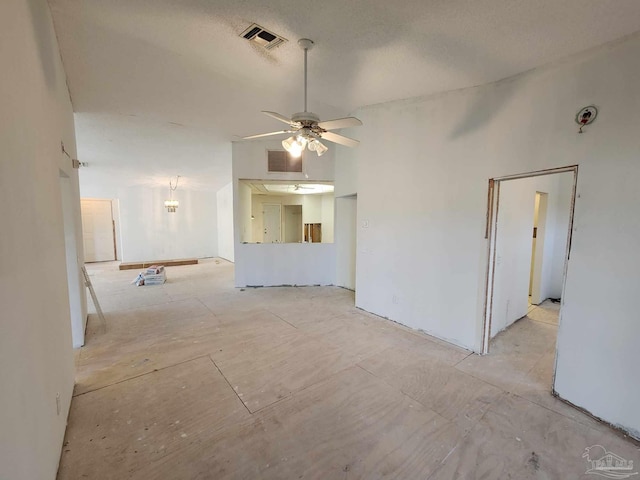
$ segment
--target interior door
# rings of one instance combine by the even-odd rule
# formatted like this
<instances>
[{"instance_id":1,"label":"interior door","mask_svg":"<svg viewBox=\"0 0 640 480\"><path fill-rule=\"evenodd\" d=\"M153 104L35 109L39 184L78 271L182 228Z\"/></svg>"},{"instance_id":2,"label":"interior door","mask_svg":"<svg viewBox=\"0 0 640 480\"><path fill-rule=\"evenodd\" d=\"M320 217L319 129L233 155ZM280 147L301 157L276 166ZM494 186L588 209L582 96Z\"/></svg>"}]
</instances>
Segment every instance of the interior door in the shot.
<instances>
[{"instance_id":1,"label":"interior door","mask_svg":"<svg viewBox=\"0 0 640 480\"><path fill-rule=\"evenodd\" d=\"M115 260L115 245L114 226L111 200L95 199L81 199L82 228L83 232L83 241L85 256L85 262L111 261Z\"/></svg>"},{"instance_id":2,"label":"interior door","mask_svg":"<svg viewBox=\"0 0 640 480\"><path fill-rule=\"evenodd\" d=\"M277 204L263 204L263 226L264 230L263 235L263 243L277 243L281 242L281 205Z\"/></svg>"}]
</instances>

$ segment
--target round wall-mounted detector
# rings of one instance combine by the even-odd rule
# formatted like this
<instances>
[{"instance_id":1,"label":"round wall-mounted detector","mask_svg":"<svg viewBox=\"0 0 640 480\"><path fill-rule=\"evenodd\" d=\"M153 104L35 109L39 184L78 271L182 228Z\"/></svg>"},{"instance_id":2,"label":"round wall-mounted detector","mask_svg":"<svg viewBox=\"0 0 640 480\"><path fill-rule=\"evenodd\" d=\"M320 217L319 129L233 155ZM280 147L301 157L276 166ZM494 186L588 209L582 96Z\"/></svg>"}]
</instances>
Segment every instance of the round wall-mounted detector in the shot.
<instances>
[{"instance_id":1,"label":"round wall-mounted detector","mask_svg":"<svg viewBox=\"0 0 640 480\"><path fill-rule=\"evenodd\" d=\"M597 107L593 106L588 106L581 109L577 114L575 118L576 123L581 126L580 133L582 133L582 127L591 124L596 119L598 112Z\"/></svg>"}]
</instances>

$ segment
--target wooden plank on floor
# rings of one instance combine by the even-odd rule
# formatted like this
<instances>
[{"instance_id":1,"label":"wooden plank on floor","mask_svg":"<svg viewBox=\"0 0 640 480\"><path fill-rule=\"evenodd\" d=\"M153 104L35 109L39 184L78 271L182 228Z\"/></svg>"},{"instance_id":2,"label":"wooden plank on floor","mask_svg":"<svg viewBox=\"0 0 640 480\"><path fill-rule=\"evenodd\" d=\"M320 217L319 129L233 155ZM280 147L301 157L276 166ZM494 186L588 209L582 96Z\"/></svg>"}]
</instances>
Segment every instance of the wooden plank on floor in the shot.
<instances>
[{"instance_id":1,"label":"wooden plank on floor","mask_svg":"<svg viewBox=\"0 0 640 480\"><path fill-rule=\"evenodd\" d=\"M119 270L125 270L146 268L152 265L174 266L193 265L198 264L198 259L175 259L173 260L160 260L140 262L126 262L119 265Z\"/></svg>"}]
</instances>

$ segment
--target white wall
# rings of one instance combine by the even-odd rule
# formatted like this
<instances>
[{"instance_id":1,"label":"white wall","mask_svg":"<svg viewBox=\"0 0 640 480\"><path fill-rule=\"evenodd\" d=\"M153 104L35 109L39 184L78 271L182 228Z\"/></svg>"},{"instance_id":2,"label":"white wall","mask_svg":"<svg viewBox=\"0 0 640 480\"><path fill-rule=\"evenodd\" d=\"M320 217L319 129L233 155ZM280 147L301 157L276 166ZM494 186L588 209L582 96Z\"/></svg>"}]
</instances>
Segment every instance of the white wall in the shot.
<instances>
[{"instance_id":1,"label":"white wall","mask_svg":"<svg viewBox=\"0 0 640 480\"><path fill-rule=\"evenodd\" d=\"M216 195L217 203L217 217L218 239L218 256L232 262L234 261L234 247L233 224L233 184L230 182L219 190Z\"/></svg>"},{"instance_id":2,"label":"white wall","mask_svg":"<svg viewBox=\"0 0 640 480\"><path fill-rule=\"evenodd\" d=\"M540 299L561 298L563 293L564 268L568 243L568 235L571 207L571 199L574 179L572 175L558 176L557 194L553 198L549 197L548 211L555 212L556 217L552 221L555 226L554 232L547 232L545 243L545 257L543 263ZM546 249L549 244L553 245L553 249ZM549 252L554 256L549 259ZM549 217L546 222L549 223Z\"/></svg>"},{"instance_id":3,"label":"white wall","mask_svg":"<svg viewBox=\"0 0 640 480\"><path fill-rule=\"evenodd\" d=\"M270 244L242 244L237 246L235 277L236 285L240 287L252 286L309 285L332 285L335 280L335 245L320 243L304 243Z\"/></svg>"},{"instance_id":4,"label":"white wall","mask_svg":"<svg viewBox=\"0 0 640 480\"><path fill-rule=\"evenodd\" d=\"M235 286L260 285L266 286L281 285L327 285L335 283L335 249L333 244L282 243L278 244L248 244L252 238L251 211L251 189L238 180L255 180L334 181L334 150L330 149L324 156L318 157L312 152L306 152L303 161L303 173L288 172L280 173L268 173L267 168L267 149L277 150L282 148L279 140L260 141L233 142L232 152L234 195L235 257Z\"/></svg>"},{"instance_id":5,"label":"white wall","mask_svg":"<svg viewBox=\"0 0 640 480\"><path fill-rule=\"evenodd\" d=\"M3 66L0 84L0 188L9 205L4 209L0 245L0 381L0 478L14 480L55 479L74 382L74 370L66 264L60 172L68 177L75 210L75 224L80 226L78 182L77 171L71 168L71 161L61 153L61 140L71 156L75 156L75 138L72 109L48 5L45 0L6 0L0 3L0 62ZM80 229L76 230L76 241L82 258ZM58 412L55 394L60 395Z\"/></svg>"},{"instance_id":6,"label":"white wall","mask_svg":"<svg viewBox=\"0 0 640 480\"><path fill-rule=\"evenodd\" d=\"M105 198L116 199L119 207L119 252L123 262L213 257L218 255L218 244L217 197L216 192L208 190L197 190L179 186L172 196L181 202L175 213L168 213L163 203L169 196L169 188L144 186L124 187L109 182L97 183L83 183L81 174L81 193L83 198Z\"/></svg>"},{"instance_id":7,"label":"white wall","mask_svg":"<svg viewBox=\"0 0 640 480\"><path fill-rule=\"evenodd\" d=\"M545 228L539 228L538 246L543 243L543 255L536 259L541 299L560 297L568 231L571 191L573 184L573 172L504 181L500 182L499 203L497 221L495 270L491 325L491 337L495 336L499 332L527 314L531 266L532 240L536 192L548 193ZM560 291L554 291L556 277L560 278Z\"/></svg>"},{"instance_id":8,"label":"white wall","mask_svg":"<svg viewBox=\"0 0 640 480\"><path fill-rule=\"evenodd\" d=\"M358 149L338 149L336 162L337 196L349 193L356 182L359 222L368 221L369 227L358 229L356 305L465 347L480 351L488 247L484 238L488 178L569 165L580 164L572 251L568 269L558 341L556 389L561 396L596 415L640 434L640 385L635 368L640 327L635 299L640 287L638 243L640 223L637 207L640 203L640 166L637 159L640 148L640 36L636 36L518 77L486 86L364 108L355 113L365 124L353 132L362 142ZM600 117L579 136L573 117L580 108L591 103L600 107ZM379 194L395 185L394 196Z\"/></svg>"},{"instance_id":9,"label":"white wall","mask_svg":"<svg viewBox=\"0 0 640 480\"><path fill-rule=\"evenodd\" d=\"M336 213L335 222L336 264L336 285L344 287L352 290L356 290L356 256L357 234L357 196L335 198L335 209Z\"/></svg>"}]
</instances>

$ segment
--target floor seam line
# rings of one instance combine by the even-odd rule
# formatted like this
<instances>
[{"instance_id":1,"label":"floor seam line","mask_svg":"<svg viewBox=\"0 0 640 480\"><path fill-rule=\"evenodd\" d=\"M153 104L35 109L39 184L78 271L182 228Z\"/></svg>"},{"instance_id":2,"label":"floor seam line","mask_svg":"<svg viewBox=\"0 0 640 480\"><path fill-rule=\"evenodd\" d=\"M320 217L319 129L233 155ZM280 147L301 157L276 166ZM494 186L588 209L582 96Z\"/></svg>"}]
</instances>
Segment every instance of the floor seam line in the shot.
<instances>
[{"instance_id":1,"label":"floor seam line","mask_svg":"<svg viewBox=\"0 0 640 480\"><path fill-rule=\"evenodd\" d=\"M119 310L115 310L107 312L104 312L106 316L107 313L113 314L117 314L123 312L128 312L132 310L136 310L146 308L157 306L166 305L171 303L184 301L195 297L189 297L185 299L173 300L164 301L160 303L151 303L147 305L136 306L123 309ZM97 315L97 311L95 314ZM95 290L95 285L94 288Z\"/></svg>"},{"instance_id":2,"label":"floor seam line","mask_svg":"<svg viewBox=\"0 0 640 480\"><path fill-rule=\"evenodd\" d=\"M358 366L355 363L354 365L350 365L340 370L325 377L323 377L317 381L310 384L296 391L292 392L287 396L277 400L269 404L264 406L257 410L253 412L254 414L262 411L268 408L278 404L297 395L318 384L323 382L336 375L337 375L354 366Z\"/></svg>"},{"instance_id":3,"label":"floor seam line","mask_svg":"<svg viewBox=\"0 0 640 480\"><path fill-rule=\"evenodd\" d=\"M556 323L547 322L542 320L532 318L527 316L528 319L534 322L540 323L542 324L549 325L553 326L558 327L558 324Z\"/></svg>"},{"instance_id":4,"label":"floor seam line","mask_svg":"<svg viewBox=\"0 0 640 480\"><path fill-rule=\"evenodd\" d=\"M463 358L451 366L454 368L455 368L462 362L468 358L473 355L475 355L475 353L471 352Z\"/></svg>"},{"instance_id":5,"label":"floor seam line","mask_svg":"<svg viewBox=\"0 0 640 480\"><path fill-rule=\"evenodd\" d=\"M398 387L391 384L383 378L371 372L362 366L358 364L355 365L375 378L381 381L386 385L412 401L417 403L423 407L434 413L446 421L453 424L455 422L449 419L438 412L430 406L426 405L417 399L406 393L403 389Z\"/></svg>"},{"instance_id":6,"label":"floor seam line","mask_svg":"<svg viewBox=\"0 0 640 480\"><path fill-rule=\"evenodd\" d=\"M505 388L504 387L491 382L483 378L477 376L469 372L460 369L455 366L454 368L460 372L468 375L480 381L499 389L500 390L506 393L513 393L509 390L505 390Z\"/></svg>"},{"instance_id":7,"label":"floor seam line","mask_svg":"<svg viewBox=\"0 0 640 480\"><path fill-rule=\"evenodd\" d=\"M280 319L280 320L297 329L300 329L297 326L289 322L283 318L279 315L273 312L267 308L265 308L265 311L275 316Z\"/></svg>"},{"instance_id":8,"label":"floor seam line","mask_svg":"<svg viewBox=\"0 0 640 480\"><path fill-rule=\"evenodd\" d=\"M197 356L174 364L154 369L150 371L146 372L114 382L110 384L106 385L90 390L76 394L72 395L72 398L79 397L79 396L94 392L132 380L154 373L186 363L195 360L209 356L210 355L205 354L203 355Z\"/></svg>"},{"instance_id":9,"label":"floor seam line","mask_svg":"<svg viewBox=\"0 0 640 480\"><path fill-rule=\"evenodd\" d=\"M239 395L238 393L233 387L227 378L223 373L211 355L207 355L211 362L216 368L220 374L225 380L226 382L229 386L240 402L249 413L250 415L254 415L248 407Z\"/></svg>"},{"instance_id":10,"label":"floor seam line","mask_svg":"<svg viewBox=\"0 0 640 480\"><path fill-rule=\"evenodd\" d=\"M204 306L206 310L207 310L213 315L216 317L219 316L214 312L197 296L191 298L195 298L198 302Z\"/></svg>"},{"instance_id":11,"label":"floor seam line","mask_svg":"<svg viewBox=\"0 0 640 480\"><path fill-rule=\"evenodd\" d=\"M576 419L557 411L552 409L547 406L525 397L515 392L511 392L511 394L523 400L540 407L548 411L562 416L567 419L577 423L591 429L595 427L586 424ZM600 425L607 427L610 429L612 428L604 422L600 420L591 417L587 417L593 421ZM556 398L561 398L559 397L555 397L552 393L547 392L550 396ZM580 411L576 409L579 413Z\"/></svg>"}]
</instances>

